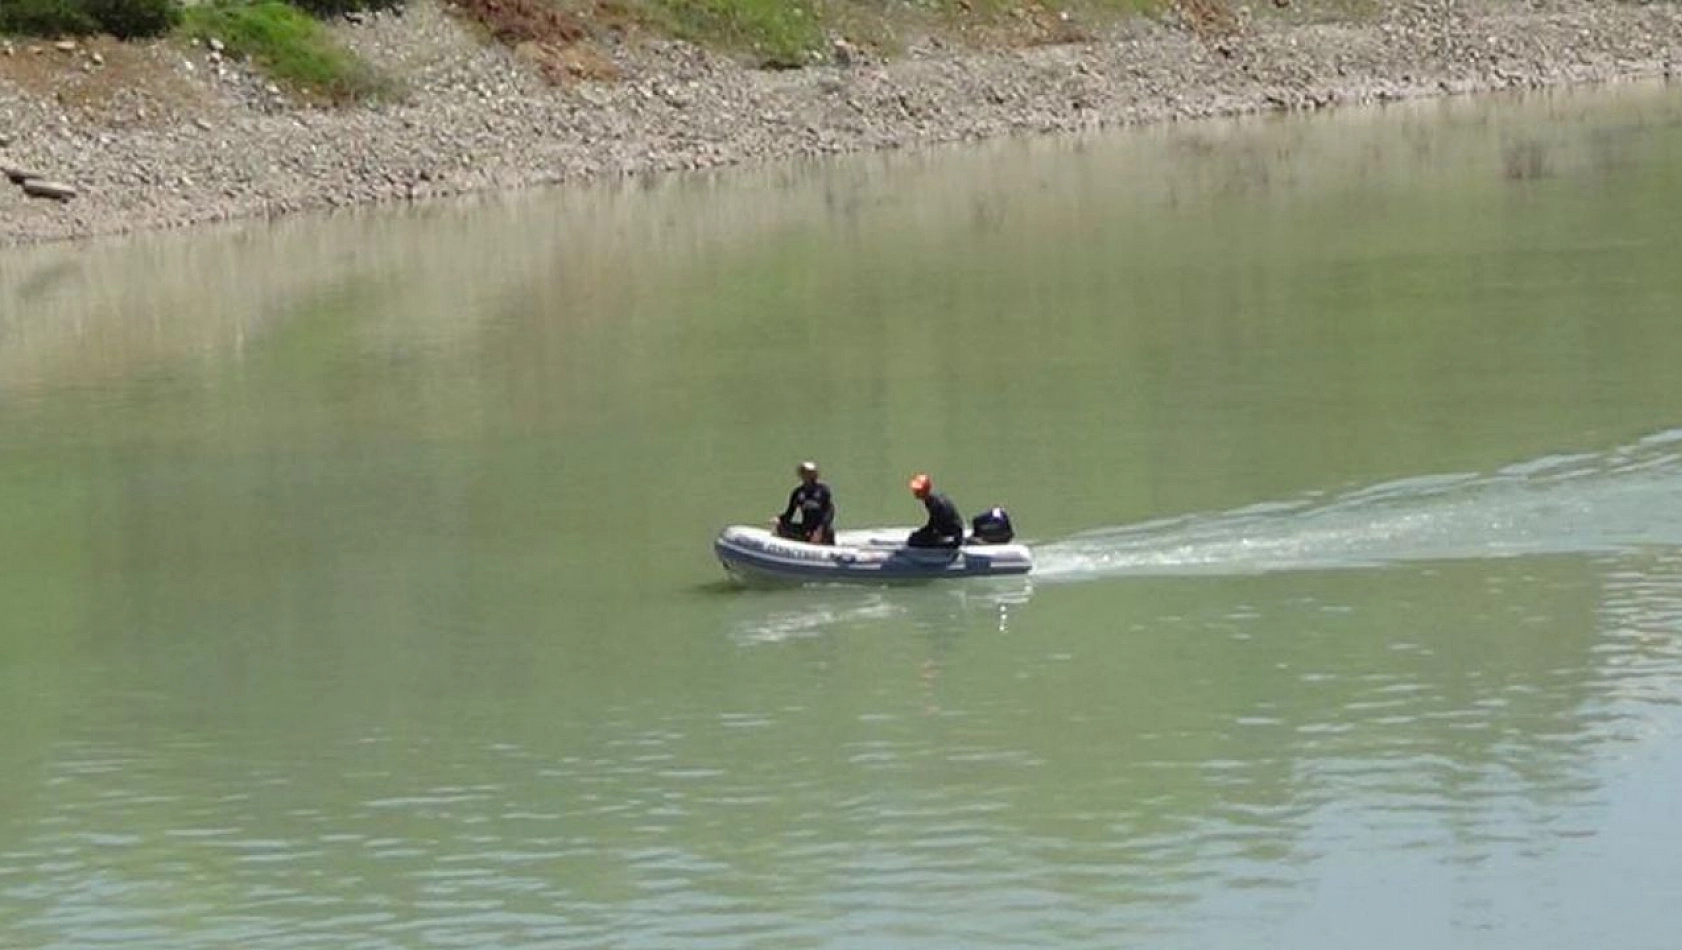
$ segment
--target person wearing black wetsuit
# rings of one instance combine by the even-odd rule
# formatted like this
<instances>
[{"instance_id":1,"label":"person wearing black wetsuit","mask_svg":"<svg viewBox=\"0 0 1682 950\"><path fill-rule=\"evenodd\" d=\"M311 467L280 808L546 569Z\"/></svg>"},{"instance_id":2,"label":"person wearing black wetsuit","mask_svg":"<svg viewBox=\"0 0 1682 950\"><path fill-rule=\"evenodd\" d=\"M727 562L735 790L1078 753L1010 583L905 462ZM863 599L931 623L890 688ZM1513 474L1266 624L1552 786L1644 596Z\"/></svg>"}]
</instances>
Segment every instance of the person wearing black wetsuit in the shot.
<instances>
[{"instance_id":1,"label":"person wearing black wetsuit","mask_svg":"<svg viewBox=\"0 0 1682 950\"><path fill-rule=\"evenodd\" d=\"M834 544L833 522L835 511L830 487L819 479L819 472L815 463L809 461L800 463L796 471L802 483L792 490L783 513L776 517L775 532L781 537L818 544Z\"/></svg>"},{"instance_id":2,"label":"person wearing black wetsuit","mask_svg":"<svg viewBox=\"0 0 1682 950\"><path fill-rule=\"evenodd\" d=\"M914 496L922 501L928 514L927 524L912 533L907 540L908 546L927 548L956 548L962 546L964 535L964 522L953 502L945 495L932 491L932 480L925 474L919 473L911 479L909 486Z\"/></svg>"}]
</instances>

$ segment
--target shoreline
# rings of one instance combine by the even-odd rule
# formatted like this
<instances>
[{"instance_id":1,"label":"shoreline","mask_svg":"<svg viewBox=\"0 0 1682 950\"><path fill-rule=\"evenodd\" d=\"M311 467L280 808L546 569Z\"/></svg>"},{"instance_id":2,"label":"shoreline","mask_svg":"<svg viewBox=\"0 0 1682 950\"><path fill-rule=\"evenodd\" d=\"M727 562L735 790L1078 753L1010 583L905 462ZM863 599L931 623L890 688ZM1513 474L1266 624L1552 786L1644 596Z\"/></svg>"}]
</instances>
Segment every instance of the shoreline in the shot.
<instances>
[{"instance_id":1,"label":"shoreline","mask_svg":"<svg viewBox=\"0 0 1682 950\"><path fill-rule=\"evenodd\" d=\"M293 106L250 70L210 50L161 41L139 44L94 40L71 51L20 43L0 61L0 165L23 166L77 189L67 202L32 197L0 180L0 247L654 172L707 169L808 157L1172 121L1509 90L1682 76L1682 5L1597 4L1594 0L1422 0L1394 3L1361 22L1259 18L1231 36L1208 40L1162 22L1132 21L1077 44L985 51L923 45L892 61L852 61L783 72L754 71L681 42L640 40L610 51L629 79L549 85L535 56L481 41L434 0L411 0L407 11L334 26L343 41L409 89L403 101L331 110Z\"/></svg>"}]
</instances>

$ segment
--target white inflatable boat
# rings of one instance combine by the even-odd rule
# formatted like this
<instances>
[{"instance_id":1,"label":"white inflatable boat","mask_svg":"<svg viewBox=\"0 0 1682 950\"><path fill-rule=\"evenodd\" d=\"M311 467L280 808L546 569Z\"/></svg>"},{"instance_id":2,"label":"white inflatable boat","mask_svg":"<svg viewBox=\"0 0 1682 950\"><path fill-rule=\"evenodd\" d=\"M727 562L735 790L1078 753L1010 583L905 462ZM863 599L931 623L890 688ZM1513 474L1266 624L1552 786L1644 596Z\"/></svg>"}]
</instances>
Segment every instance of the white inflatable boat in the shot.
<instances>
[{"instance_id":1,"label":"white inflatable boat","mask_svg":"<svg viewBox=\"0 0 1682 950\"><path fill-rule=\"evenodd\" d=\"M835 545L820 545L782 538L765 528L739 525L724 529L715 541L715 552L728 573L744 582L800 583L807 582L882 583L964 577L1022 575L1032 570L1032 553L1026 545L1014 543L986 543L972 539L959 548L912 548L905 543L913 528L879 528L838 531Z\"/></svg>"}]
</instances>

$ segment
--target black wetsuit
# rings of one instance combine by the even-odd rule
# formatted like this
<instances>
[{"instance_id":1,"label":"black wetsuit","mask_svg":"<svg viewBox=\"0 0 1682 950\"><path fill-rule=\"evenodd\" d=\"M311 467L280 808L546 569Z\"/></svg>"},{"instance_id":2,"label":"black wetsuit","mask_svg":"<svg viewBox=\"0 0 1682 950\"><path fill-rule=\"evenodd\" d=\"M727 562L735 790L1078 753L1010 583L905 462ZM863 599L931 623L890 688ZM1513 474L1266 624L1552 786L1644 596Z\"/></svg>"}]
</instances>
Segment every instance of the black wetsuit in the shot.
<instances>
[{"instance_id":1,"label":"black wetsuit","mask_svg":"<svg viewBox=\"0 0 1682 950\"><path fill-rule=\"evenodd\" d=\"M962 545L964 534L963 519L950 499L939 493L930 492L923 500L928 516L928 522L909 536L907 543L911 547L954 548Z\"/></svg>"},{"instance_id":2,"label":"black wetsuit","mask_svg":"<svg viewBox=\"0 0 1682 950\"><path fill-rule=\"evenodd\" d=\"M806 541L815 529L822 528L820 543L834 544L833 522L835 511L830 489L822 480L809 483L803 482L792 490L784 512L778 517L778 533L784 537ZM798 512L799 521L793 520Z\"/></svg>"}]
</instances>

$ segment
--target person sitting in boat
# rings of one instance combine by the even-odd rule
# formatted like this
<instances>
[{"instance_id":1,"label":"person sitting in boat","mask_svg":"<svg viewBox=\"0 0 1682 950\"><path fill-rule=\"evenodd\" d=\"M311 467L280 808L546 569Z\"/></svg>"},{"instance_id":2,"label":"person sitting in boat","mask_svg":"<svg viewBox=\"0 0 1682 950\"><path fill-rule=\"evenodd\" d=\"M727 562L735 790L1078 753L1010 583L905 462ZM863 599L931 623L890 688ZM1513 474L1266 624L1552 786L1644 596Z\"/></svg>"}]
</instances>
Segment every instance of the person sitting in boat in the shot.
<instances>
[{"instance_id":1,"label":"person sitting in boat","mask_svg":"<svg viewBox=\"0 0 1682 950\"><path fill-rule=\"evenodd\" d=\"M817 544L833 544L835 539L833 525L835 510L829 486L820 480L818 467L814 461L803 461L796 469L800 482L791 492L785 510L775 518L774 531L780 537Z\"/></svg>"},{"instance_id":2,"label":"person sitting in boat","mask_svg":"<svg viewBox=\"0 0 1682 950\"><path fill-rule=\"evenodd\" d=\"M964 537L964 522L953 502L945 495L933 491L932 481L928 475L918 472L908 483L913 495L922 501L928 514L927 524L912 533L907 540L908 546L926 548L956 548L962 545Z\"/></svg>"}]
</instances>

